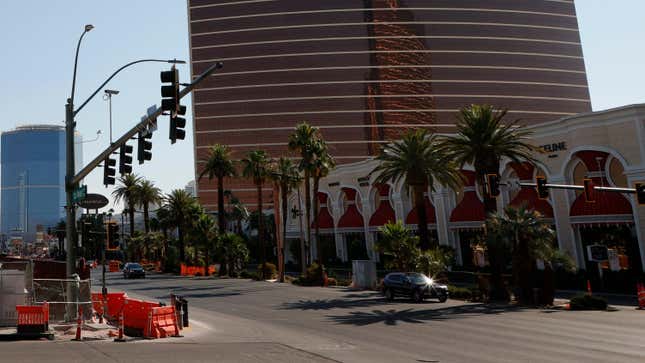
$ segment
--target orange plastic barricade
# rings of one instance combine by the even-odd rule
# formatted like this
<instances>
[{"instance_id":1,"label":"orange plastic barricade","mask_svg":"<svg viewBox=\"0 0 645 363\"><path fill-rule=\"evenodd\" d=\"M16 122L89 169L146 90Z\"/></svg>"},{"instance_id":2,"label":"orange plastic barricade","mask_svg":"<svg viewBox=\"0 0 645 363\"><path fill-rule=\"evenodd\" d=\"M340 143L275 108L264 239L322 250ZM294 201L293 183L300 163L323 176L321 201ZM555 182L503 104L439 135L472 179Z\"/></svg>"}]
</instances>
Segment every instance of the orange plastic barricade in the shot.
<instances>
[{"instance_id":1,"label":"orange plastic barricade","mask_svg":"<svg viewBox=\"0 0 645 363\"><path fill-rule=\"evenodd\" d=\"M150 336L150 313L152 308L161 306L159 303L151 302L135 299L126 298L126 302L123 308L124 316L124 328L130 333L126 335L138 335L146 337Z\"/></svg>"},{"instance_id":2,"label":"orange plastic barricade","mask_svg":"<svg viewBox=\"0 0 645 363\"><path fill-rule=\"evenodd\" d=\"M163 338L171 336L179 336L179 330L176 318L175 306L169 306L167 307L156 307L151 309L150 318L150 328L148 337L153 338Z\"/></svg>"},{"instance_id":3,"label":"orange plastic barricade","mask_svg":"<svg viewBox=\"0 0 645 363\"><path fill-rule=\"evenodd\" d=\"M182 264L181 263L180 268L180 275L183 276L195 276L197 275L204 276L206 275L206 271L205 267L189 266ZM216 273L216 266L211 264L208 268L209 274L212 275Z\"/></svg>"},{"instance_id":4,"label":"orange plastic barricade","mask_svg":"<svg viewBox=\"0 0 645 363\"><path fill-rule=\"evenodd\" d=\"M106 315L112 318L117 318L119 313L123 307L125 299L127 298L126 292L118 292L116 293L108 293L106 296L107 308ZM96 293L100 298L102 295L101 293ZM92 301L94 301L94 292L92 295Z\"/></svg>"},{"instance_id":5,"label":"orange plastic barricade","mask_svg":"<svg viewBox=\"0 0 645 363\"><path fill-rule=\"evenodd\" d=\"M17 330L17 334L30 333L43 333L49 330L48 324L49 322L49 306L46 302L41 305L31 306L16 305L16 309L18 317Z\"/></svg>"},{"instance_id":6,"label":"orange plastic barricade","mask_svg":"<svg viewBox=\"0 0 645 363\"><path fill-rule=\"evenodd\" d=\"M642 283L638 283L637 286L638 302L640 310L641 309L645 309L645 285Z\"/></svg>"},{"instance_id":7,"label":"orange plastic barricade","mask_svg":"<svg viewBox=\"0 0 645 363\"><path fill-rule=\"evenodd\" d=\"M93 310L95 311L97 315L105 315L104 313L104 309L103 304L104 306L103 298L103 294L101 293L91 293L91 298Z\"/></svg>"},{"instance_id":8,"label":"orange plastic barricade","mask_svg":"<svg viewBox=\"0 0 645 363\"><path fill-rule=\"evenodd\" d=\"M120 270L120 262L116 260L110 260L109 265L109 272L119 272Z\"/></svg>"}]
</instances>

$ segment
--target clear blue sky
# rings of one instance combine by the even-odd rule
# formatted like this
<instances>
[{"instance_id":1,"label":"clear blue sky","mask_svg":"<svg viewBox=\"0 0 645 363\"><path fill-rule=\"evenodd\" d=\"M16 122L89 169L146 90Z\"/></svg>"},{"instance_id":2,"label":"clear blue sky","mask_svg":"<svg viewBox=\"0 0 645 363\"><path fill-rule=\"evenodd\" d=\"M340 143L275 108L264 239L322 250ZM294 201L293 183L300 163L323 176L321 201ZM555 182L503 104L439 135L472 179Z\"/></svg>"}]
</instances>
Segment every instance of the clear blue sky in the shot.
<instances>
[{"instance_id":1,"label":"clear blue sky","mask_svg":"<svg viewBox=\"0 0 645 363\"><path fill-rule=\"evenodd\" d=\"M96 28L85 36L80 54L77 82L76 103L80 103L109 75L122 64L141 58L176 58L188 61L188 30L186 0L115 0L107 1L85 0L46 1L46 0L0 1L0 42L4 50L0 59L1 70L0 107L3 111L0 117L0 131L9 130L20 124L39 123L62 123L64 116L64 103L70 92L75 46L85 23L92 23ZM642 67L645 51L641 44L645 36L645 22L641 21L645 10L645 0L576 0L593 108L599 110L628 104L645 102L645 73ZM159 70L167 68L165 64L148 63L136 66L118 76L107 87L122 91L113 100L114 135L120 135L141 118L147 106L160 102L159 85ZM153 138L153 160L142 166L135 164L135 171L152 180L165 191L183 187L193 176L193 158L190 102L186 99L188 124L186 140L171 146L167 137L168 117L160 118L160 129ZM77 117L77 128L86 139L92 139L99 128L103 133L98 142L83 144L85 163L96 155L108 145L108 103L98 96ZM98 169L86 179L91 191L106 194L112 193L102 186L102 170ZM180 67L180 78L185 81L189 79L188 64Z\"/></svg>"}]
</instances>

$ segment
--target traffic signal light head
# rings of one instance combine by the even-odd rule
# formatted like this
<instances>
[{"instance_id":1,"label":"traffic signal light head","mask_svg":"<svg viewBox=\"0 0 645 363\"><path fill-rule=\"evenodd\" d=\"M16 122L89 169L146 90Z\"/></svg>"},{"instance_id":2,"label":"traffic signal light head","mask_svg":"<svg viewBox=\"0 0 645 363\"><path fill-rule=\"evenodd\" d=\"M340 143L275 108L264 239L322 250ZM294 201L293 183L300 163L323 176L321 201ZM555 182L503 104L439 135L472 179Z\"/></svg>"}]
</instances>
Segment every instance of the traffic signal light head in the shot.
<instances>
[{"instance_id":1,"label":"traffic signal light head","mask_svg":"<svg viewBox=\"0 0 645 363\"><path fill-rule=\"evenodd\" d=\"M119 229L118 224L115 222L108 222L107 224L106 239L107 249L110 250L114 250L118 249L119 245L119 241L118 237Z\"/></svg>"},{"instance_id":2,"label":"traffic signal light head","mask_svg":"<svg viewBox=\"0 0 645 363\"><path fill-rule=\"evenodd\" d=\"M496 174L487 174L487 193L489 197L495 197L499 196L500 192L499 187L499 176Z\"/></svg>"},{"instance_id":3,"label":"traffic signal light head","mask_svg":"<svg viewBox=\"0 0 645 363\"><path fill-rule=\"evenodd\" d=\"M143 164L146 160L147 161L151 160L152 156L151 150L152 148L152 143L150 140L153 134L149 131L144 132L139 132L137 142L138 140L138 158L139 164Z\"/></svg>"},{"instance_id":4,"label":"traffic signal light head","mask_svg":"<svg viewBox=\"0 0 645 363\"><path fill-rule=\"evenodd\" d=\"M166 71L162 71L160 74L160 78L162 83L169 83L161 86L161 94L162 98L161 107L163 111L175 112L176 113L178 112L180 107L179 102L179 78L177 69L173 66L172 70Z\"/></svg>"},{"instance_id":5,"label":"traffic signal light head","mask_svg":"<svg viewBox=\"0 0 645 363\"><path fill-rule=\"evenodd\" d=\"M636 183L635 185L637 200L638 204L642 206L645 205L645 183Z\"/></svg>"},{"instance_id":6,"label":"traffic signal light head","mask_svg":"<svg viewBox=\"0 0 645 363\"><path fill-rule=\"evenodd\" d=\"M173 145L177 140L181 140L185 139L186 134L184 129L186 125L186 120L181 117L172 117L171 115L170 122L170 126L169 137Z\"/></svg>"},{"instance_id":7,"label":"traffic signal light head","mask_svg":"<svg viewBox=\"0 0 645 363\"><path fill-rule=\"evenodd\" d=\"M123 175L124 174L128 174L132 173L132 165L133 157L132 159L133 147L127 144L123 144L120 148L119 155L120 153L119 162L119 173Z\"/></svg>"},{"instance_id":8,"label":"traffic signal light head","mask_svg":"<svg viewBox=\"0 0 645 363\"><path fill-rule=\"evenodd\" d=\"M593 183L591 179L584 179L583 184L584 182L584 193L586 201L586 202L593 203L595 202L595 193Z\"/></svg>"},{"instance_id":9,"label":"traffic signal light head","mask_svg":"<svg viewBox=\"0 0 645 363\"><path fill-rule=\"evenodd\" d=\"M539 199L548 199L549 197L549 191L547 185L546 187L547 181L546 177L537 176L536 181L536 187Z\"/></svg>"},{"instance_id":10,"label":"traffic signal light head","mask_svg":"<svg viewBox=\"0 0 645 363\"><path fill-rule=\"evenodd\" d=\"M109 157L104 160L104 175L103 182L105 186L112 185L114 185L116 180L115 179L116 171L115 167L117 162Z\"/></svg>"}]
</instances>

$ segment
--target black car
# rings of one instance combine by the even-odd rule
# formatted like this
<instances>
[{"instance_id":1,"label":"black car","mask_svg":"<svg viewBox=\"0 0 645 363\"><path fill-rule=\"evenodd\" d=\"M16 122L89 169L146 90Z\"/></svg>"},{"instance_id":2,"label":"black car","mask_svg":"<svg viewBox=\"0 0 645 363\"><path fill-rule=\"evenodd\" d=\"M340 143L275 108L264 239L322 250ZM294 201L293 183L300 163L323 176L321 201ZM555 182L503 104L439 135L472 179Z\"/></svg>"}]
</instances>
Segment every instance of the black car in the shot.
<instances>
[{"instance_id":1,"label":"black car","mask_svg":"<svg viewBox=\"0 0 645 363\"><path fill-rule=\"evenodd\" d=\"M396 297L407 297L416 302L421 302L426 298L436 298L441 302L445 302L448 298L448 289L446 285L436 283L432 279L421 273L406 273L397 272L386 275L382 282L381 291L388 300L392 300Z\"/></svg>"},{"instance_id":2,"label":"black car","mask_svg":"<svg viewBox=\"0 0 645 363\"><path fill-rule=\"evenodd\" d=\"M145 271L140 264L136 263L126 263L123 269L123 275L125 279L141 277L139 278L145 278Z\"/></svg>"}]
</instances>

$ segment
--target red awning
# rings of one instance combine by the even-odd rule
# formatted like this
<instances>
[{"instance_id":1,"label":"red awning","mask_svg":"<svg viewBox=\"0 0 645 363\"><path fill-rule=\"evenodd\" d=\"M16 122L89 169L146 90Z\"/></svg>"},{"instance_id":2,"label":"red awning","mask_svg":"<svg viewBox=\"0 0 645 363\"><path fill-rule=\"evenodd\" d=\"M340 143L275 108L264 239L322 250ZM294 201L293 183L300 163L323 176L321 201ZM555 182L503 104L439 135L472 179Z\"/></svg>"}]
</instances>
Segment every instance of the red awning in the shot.
<instances>
[{"instance_id":1,"label":"red awning","mask_svg":"<svg viewBox=\"0 0 645 363\"><path fill-rule=\"evenodd\" d=\"M539 198L535 189L531 188L521 188L518 194L509 204L510 206L517 207L523 206L530 210L534 210L540 213L545 218L553 218L554 216L552 207L548 201ZM534 166L525 162L521 164L517 163L511 163L511 167L512 167L521 181L529 182L533 179Z\"/></svg>"},{"instance_id":2,"label":"red awning","mask_svg":"<svg viewBox=\"0 0 645 363\"><path fill-rule=\"evenodd\" d=\"M329 212L327 204L328 199L328 195L324 193L319 192L317 198L318 196L319 206L318 223L320 229L332 229L334 224L333 219ZM316 229L316 225L314 221L312 221L311 227Z\"/></svg>"},{"instance_id":3,"label":"red awning","mask_svg":"<svg viewBox=\"0 0 645 363\"><path fill-rule=\"evenodd\" d=\"M471 228L475 226L480 226L485 220L484 204L482 202L478 197L475 190L475 173L472 171L462 170L462 174L465 176L466 180L464 191L464 196L460 203L453 210L450 217L450 222L453 228L458 228L462 227Z\"/></svg>"},{"instance_id":4,"label":"red awning","mask_svg":"<svg viewBox=\"0 0 645 363\"><path fill-rule=\"evenodd\" d=\"M338 224L338 228L363 228L364 226L363 218L358 209L356 205L356 190L349 188L344 188L342 189L346 196L347 200L347 206L344 214L340 219Z\"/></svg>"},{"instance_id":5,"label":"red awning","mask_svg":"<svg viewBox=\"0 0 645 363\"><path fill-rule=\"evenodd\" d=\"M584 193L580 193L570 208L571 224L629 224L633 223L633 214L630 202L622 194L615 192L602 192L596 191L593 193L595 202L587 202ZM593 185L609 185L607 178L605 177L604 170L600 169L599 165L605 165L608 154L604 152L596 151L582 151L575 154L585 165L588 171L592 174L591 178Z\"/></svg>"},{"instance_id":6,"label":"red awning","mask_svg":"<svg viewBox=\"0 0 645 363\"><path fill-rule=\"evenodd\" d=\"M424 196L427 221L428 224L436 224L436 213L434 207L430 201L427 196ZM412 209L408 214L406 218L406 224L417 225L418 223L418 215L416 207L413 205Z\"/></svg>"},{"instance_id":7,"label":"red awning","mask_svg":"<svg viewBox=\"0 0 645 363\"><path fill-rule=\"evenodd\" d=\"M395 212L391 205L389 201L389 193L390 187L386 184L380 184L375 187L377 187L380 198L380 202L376 211L372 215L369 222L369 226L381 226L390 222L396 222Z\"/></svg>"}]
</instances>

